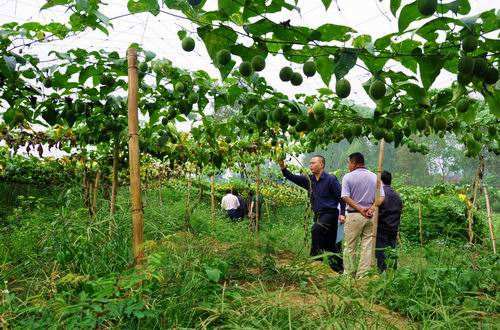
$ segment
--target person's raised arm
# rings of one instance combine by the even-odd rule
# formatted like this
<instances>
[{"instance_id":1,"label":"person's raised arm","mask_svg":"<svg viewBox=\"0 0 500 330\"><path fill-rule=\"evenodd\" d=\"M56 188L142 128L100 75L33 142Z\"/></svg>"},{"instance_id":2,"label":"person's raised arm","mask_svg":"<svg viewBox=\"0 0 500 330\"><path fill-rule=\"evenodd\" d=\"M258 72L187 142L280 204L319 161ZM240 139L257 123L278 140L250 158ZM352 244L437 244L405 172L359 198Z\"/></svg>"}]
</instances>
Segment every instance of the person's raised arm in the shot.
<instances>
[{"instance_id":1,"label":"person's raised arm","mask_svg":"<svg viewBox=\"0 0 500 330\"><path fill-rule=\"evenodd\" d=\"M283 160L279 160L278 163L281 169L283 176L287 179L301 187L305 189L309 189L309 182L308 178L302 175L295 175L290 172L286 167L286 166Z\"/></svg>"}]
</instances>

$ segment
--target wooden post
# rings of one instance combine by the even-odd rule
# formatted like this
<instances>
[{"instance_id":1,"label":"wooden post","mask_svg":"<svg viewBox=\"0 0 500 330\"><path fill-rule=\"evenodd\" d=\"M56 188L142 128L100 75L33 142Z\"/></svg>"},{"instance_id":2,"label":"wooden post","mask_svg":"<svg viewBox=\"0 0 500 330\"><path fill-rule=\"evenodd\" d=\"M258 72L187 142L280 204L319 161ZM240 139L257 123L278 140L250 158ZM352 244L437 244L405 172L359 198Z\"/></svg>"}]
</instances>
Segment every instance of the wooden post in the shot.
<instances>
[{"instance_id":1,"label":"wooden post","mask_svg":"<svg viewBox=\"0 0 500 330\"><path fill-rule=\"evenodd\" d=\"M93 192L92 209L92 213L95 218L97 211L96 207L97 205L98 190L100 181L100 171L98 170L95 177L93 188Z\"/></svg>"},{"instance_id":2,"label":"wooden post","mask_svg":"<svg viewBox=\"0 0 500 330\"><path fill-rule=\"evenodd\" d=\"M113 152L112 176L112 185L110 203L110 211L111 215L114 215L116 210L116 200L118 185L118 170L119 152L118 147L119 149L118 141L115 140L115 142Z\"/></svg>"},{"instance_id":3,"label":"wooden post","mask_svg":"<svg viewBox=\"0 0 500 330\"><path fill-rule=\"evenodd\" d=\"M476 174L473 184L473 189L472 204L469 210L468 215L468 229L469 243L473 243L474 232L473 231L473 220L474 210L477 198L477 192L479 188L482 177L484 166L484 159L482 155L480 155L480 160Z\"/></svg>"},{"instance_id":4,"label":"wooden post","mask_svg":"<svg viewBox=\"0 0 500 330\"><path fill-rule=\"evenodd\" d=\"M492 246L494 254L496 254L496 240L495 236L493 223L492 219L492 215L489 197L486 187L483 187L484 195L485 196L487 215L489 228L491 243L492 241Z\"/></svg>"},{"instance_id":5,"label":"wooden post","mask_svg":"<svg viewBox=\"0 0 500 330\"><path fill-rule=\"evenodd\" d=\"M372 236L372 263L376 266L375 256L376 248L377 230L378 224L379 208L377 205L381 197L380 191L381 189L381 175L383 166L384 156L384 152L385 142L383 138L379 142L379 155L378 159L377 178L375 198L375 208L372 221L373 221Z\"/></svg>"},{"instance_id":6,"label":"wooden post","mask_svg":"<svg viewBox=\"0 0 500 330\"><path fill-rule=\"evenodd\" d=\"M129 159L130 181L131 204L132 208L133 236L133 250L135 265L140 266L144 257L143 246L143 229L144 225L141 192L140 167L139 157L140 157L139 147L138 124L138 83L137 60L137 53L135 48L131 47L128 50L128 124L129 134Z\"/></svg>"},{"instance_id":7,"label":"wooden post","mask_svg":"<svg viewBox=\"0 0 500 330\"><path fill-rule=\"evenodd\" d=\"M259 200L260 180L260 165L258 164L256 168L256 192L255 196L256 200L255 204L256 208L255 215L255 229L254 227L255 233L258 233L259 227L259 218L260 214L259 209Z\"/></svg>"},{"instance_id":8,"label":"wooden post","mask_svg":"<svg viewBox=\"0 0 500 330\"><path fill-rule=\"evenodd\" d=\"M215 223L216 210L215 195L215 180L214 175L211 175L210 179L211 197L211 218L213 223Z\"/></svg>"},{"instance_id":9,"label":"wooden post","mask_svg":"<svg viewBox=\"0 0 500 330\"><path fill-rule=\"evenodd\" d=\"M185 221L186 229L189 229L190 227L190 217L191 213L190 206L190 199L192 183L191 178L188 172L187 185L187 194L185 198Z\"/></svg>"},{"instance_id":10,"label":"wooden post","mask_svg":"<svg viewBox=\"0 0 500 330\"><path fill-rule=\"evenodd\" d=\"M421 248L423 245L423 235L422 218L422 208L421 203L419 203L418 208L418 212L419 226L420 244Z\"/></svg>"}]
</instances>

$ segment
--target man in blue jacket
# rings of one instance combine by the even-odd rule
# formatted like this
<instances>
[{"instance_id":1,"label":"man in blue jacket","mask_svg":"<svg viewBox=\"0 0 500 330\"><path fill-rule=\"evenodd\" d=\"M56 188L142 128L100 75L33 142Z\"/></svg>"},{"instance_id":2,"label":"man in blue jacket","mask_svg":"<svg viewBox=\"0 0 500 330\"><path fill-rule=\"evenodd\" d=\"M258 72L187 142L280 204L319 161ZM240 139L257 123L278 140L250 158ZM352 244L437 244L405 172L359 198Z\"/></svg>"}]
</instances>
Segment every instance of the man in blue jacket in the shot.
<instances>
[{"instance_id":1,"label":"man in blue jacket","mask_svg":"<svg viewBox=\"0 0 500 330\"><path fill-rule=\"evenodd\" d=\"M289 180L308 191L314 215L314 223L311 230L312 243L311 248L310 255L315 256L320 255L326 252L331 252L335 255L329 257L330 267L337 272L343 272L342 260L336 239L339 219L344 220L345 210L345 204L341 198L341 186L336 177L325 172L325 158L319 154L311 158L309 165L312 174L308 176L302 175L293 175L286 167L284 161L279 161L279 165L285 178ZM338 208L340 203L340 215Z\"/></svg>"}]
</instances>

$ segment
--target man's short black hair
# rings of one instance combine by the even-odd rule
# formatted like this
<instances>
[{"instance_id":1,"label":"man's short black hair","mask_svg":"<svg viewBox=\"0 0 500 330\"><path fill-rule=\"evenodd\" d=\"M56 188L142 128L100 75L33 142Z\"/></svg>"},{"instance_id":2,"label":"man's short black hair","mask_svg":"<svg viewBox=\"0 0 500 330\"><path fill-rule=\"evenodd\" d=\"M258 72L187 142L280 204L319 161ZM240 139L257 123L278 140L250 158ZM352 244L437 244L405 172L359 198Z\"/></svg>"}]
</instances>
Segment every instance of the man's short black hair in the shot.
<instances>
[{"instance_id":1,"label":"man's short black hair","mask_svg":"<svg viewBox=\"0 0 500 330\"><path fill-rule=\"evenodd\" d=\"M321 155L317 154L315 156L314 154L311 158L311 159L314 158L320 158L324 168L326 165L325 157Z\"/></svg>"},{"instance_id":2,"label":"man's short black hair","mask_svg":"<svg viewBox=\"0 0 500 330\"><path fill-rule=\"evenodd\" d=\"M392 180L392 176L390 172L384 170L381 174L381 181L386 185L391 185Z\"/></svg>"},{"instance_id":3,"label":"man's short black hair","mask_svg":"<svg viewBox=\"0 0 500 330\"><path fill-rule=\"evenodd\" d=\"M360 153L360 152L356 152L351 154L348 156L349 161L350 161L355 164L365 165L364 164L365 162L363 154Z\"/></svg>"},{"instance_id":4,"label":"man's short black hair","mask_svg":"<svg viewBox=\"0 0 500 330\"><path fill-rule=\"evenodd\" d=\"M226 194L229 194L233 192L233 189L231 188L227 188L226 190Z\"/></svg>"}]
</instances>

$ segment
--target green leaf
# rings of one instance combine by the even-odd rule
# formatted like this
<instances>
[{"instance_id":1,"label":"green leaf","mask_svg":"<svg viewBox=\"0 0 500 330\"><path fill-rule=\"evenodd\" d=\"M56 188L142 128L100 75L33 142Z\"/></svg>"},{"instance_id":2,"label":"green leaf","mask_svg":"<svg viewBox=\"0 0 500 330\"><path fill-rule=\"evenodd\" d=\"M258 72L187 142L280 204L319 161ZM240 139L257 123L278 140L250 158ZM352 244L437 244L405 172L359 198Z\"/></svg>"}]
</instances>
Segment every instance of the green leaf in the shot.
<instances>
[{"instance_id":1,"label":"green leaf","mask_svg":"<svg viewBox=\"0 0 500 330\"><path fill-rule=\"evenodd\" d=\"M254 56L259 55L265 58L266 58L267 54L267 53L264 49L257 47L246 47L240 44L237 44L232 46L230 50L232 54L239 56L245 61L251 61L251 60Z\"/></svg>"},{"instance_id":2,"label":"green leaf","mask_svg":"<svg viewBox=\"0 0 500 330\"><path fill-rule=\"evenodd\" d=\"M128 9L130 13L134 13L149 12L156 16L157 15L159 14L160 10L159 5L157 0L129 0L127 6Z\"/></svg>"},{"instance_id":3,"label":"green leaf","mask_svg":"<svg viewBox=\"0 0 500 330\"><path fill-rule=\"evenodd\" d=\"M329 41L335 40L344 42L348 41L351 37L350 33L357 32L349 27L340 25L330 24L325 24L316 29L321 33L320 41L328 42Z\"/></svg>"},{"instance_id":4,"label":"green leaf","mask_svg":"<svg viewBox=\"0 0 500 330\"><path fill-rule=\"evenodd\" d=\"M226 0L218 0L218 9L226 15L229 16L239 11L242 5L238 2L240 1Z\"/></svg>"},{"instance_id":5,"label":"green leaf","mask_svg":"<svg viewBox=\"0 0 500 330\"><path fill-rule=\"evenodd\" d=\"M390 7L391 13L392 13L395 18L396 16L397 10L398 10L401 4L401 0L390 0Z\"/></svg>"},{"instance_id":6,"label":"green leaf","mask_svg":"<svg viewBox=\"0 0 500 330\"><path fill-rule=\"evenodd\" d=\"M343 51L335 60L335 67L334 72L337 80L339 80L343 78L355 65L357 60L357 55L355 52L351 52Z\"/></svg>"},{"instance_id":7,"label":"green leaf","mask_svg":"<svg viewBox=\"0 0 500 330\"><path fill-rule=\"evenodd\" d=\"M56 6L63 5L67 5L71 3L73 1L71 0L48 0L41 8L40 10L42 10L50 8Z\"/></svg>"},{"instance_id":8,"label":"green leaf","mask_svg":"<svg viewBox=\"0 0 500 330\"><path fill-rule=\"evenodd\" d=\"M231 49L235 43L237 39L237 34L232 29L225 27L221 27L214 29L210 27L205 26L197 29L199 35L203 41L211 58L214 63L216 63L216 55L219 50L224 49ZM231 65L227 65L223 67L219 67L219 70L223 79L225 79L231 70L234 65L234 63Z\"/></svg>"},{"instance_id":9,"label":"green leaf","mask_svg":"<svg viewBox=\"0 0 500 330\"><path fill-rule=\"evenodd\" d=\"M428 90L436 78L439 74L443 66L444 62L443 57L437 55L435 56L425 56L419 63L420 76L423 84L424 89Z\"/></svg>"},{"instance_id":10,"label":"green leaf","mask_svg":"<svg viewBox=\"0 0 500 330\"><path fill-rule=\"evenodd\" d=\"M332 74L334 73L335 65L334 61L331 57L327 56L320 56L315 58L315 65L316 63L317 70L321 77L324 83L328 86L330 82Z\"/></svg>"},{"instance_id":11,"label":"green leaf","mask_svg":"<svg viewBox=\"0 0 500 330\"><path fill-rule=\"evenodd\" d=\"M205 270L206 273L209 280L216 283L219 282L219 281L221 277L221 272L219 269L207 267Z\"/></svg>"},{"instance_id":12,"label":"green leaf","mask_svg":"<svg viewBox=\"0 0 500 330\"><path fill-rule=\"evenodd\" d=\"M444 3L440 1L437 8L437 13L444 14L450 11L455 14L466 15L470 12L471 8L468 0L458 0L447 3Z\"/></svg>"},{"instance_id":13,"label":"green leaf","mask_svg":"<svg viewBox=\"0 0 500 330\"><path fill-rule=\"evenodd\" d=\"M495 115L497 119L500 118L500 93L497 91L494 92L485 96L485 98L488 104L490 112Z\"/></svg>"},{"instance_id":14,"label":"green leaf","mask_svg":"<svg viewBox=\"0 0 500 330\"><path fill-rule=\"evenodd\" d=\"M325 10L328 10L331 4L332 0L322 0L323 3L325 7Z\"/></svg>"},{"instance_id":15,"label":"green leaf","mask_svg":"<svg viewBox=\"0 0 500 330\"><path fill-rule=\"evenodd\" d=\"M447 31L451 30L449 24L455 24L461 26L465 24L460 20L448 17L439 17L426 23L417 30L416 33L424 38L429 41L435 41L439 35L435 31L441 30L443 31Z\"/></svg>"},{"instance_id":16,"label":"green leaf","mask_svg":"<svg viewBox=\"0 0 500 330\"><path fill-rule=\"evenodd\" d=\"M398 28L400 33L406 30L407 27L413 22L422 17L418 9L416 1L412 3L405 6L404 6L399 15L398 24Z\"/></svg>"}]
</instances>

